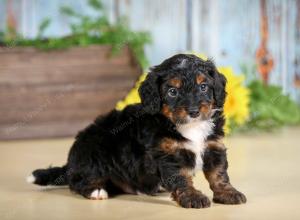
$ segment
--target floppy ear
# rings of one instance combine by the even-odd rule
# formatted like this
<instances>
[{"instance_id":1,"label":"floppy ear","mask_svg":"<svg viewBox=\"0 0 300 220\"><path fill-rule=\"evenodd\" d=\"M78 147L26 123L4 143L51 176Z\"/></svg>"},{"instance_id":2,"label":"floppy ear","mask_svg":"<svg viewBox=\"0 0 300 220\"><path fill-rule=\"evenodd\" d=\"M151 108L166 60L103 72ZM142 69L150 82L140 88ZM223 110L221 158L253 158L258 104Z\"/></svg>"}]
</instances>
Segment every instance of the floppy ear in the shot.
<instances>
[{"instance_id":1,"label":"floppy ear","mask_svg":"<svg viewBox=\"0 0 300 220\"><path fill-rule=\"evenodd\" d=\"M149 72L145 80L141 85L139 89L139 93L141 100L142 105L143 105L145 112L152 114L158 113L160 111L161 107L161 100L159 90L158 79L158 75L156 72L150 71L152 72Z\"/></svg>"},{"instance_id":2,"label":"floppy ear","mask_svg":"<svg viewBox=\"0 0 300 220\"><path fill-rule=\"evenodd\" d=\"M216 103L216 107L219 108L223 108L225 102L226 94L226 89L225 91L227 81L226 80L225 76L217 71L217 69L214 64L213 61L209 60L208 59L207 63L209 67L209 72L210 76L212 76L214 80L214 95Z\"/></svg>"}]
</instances>

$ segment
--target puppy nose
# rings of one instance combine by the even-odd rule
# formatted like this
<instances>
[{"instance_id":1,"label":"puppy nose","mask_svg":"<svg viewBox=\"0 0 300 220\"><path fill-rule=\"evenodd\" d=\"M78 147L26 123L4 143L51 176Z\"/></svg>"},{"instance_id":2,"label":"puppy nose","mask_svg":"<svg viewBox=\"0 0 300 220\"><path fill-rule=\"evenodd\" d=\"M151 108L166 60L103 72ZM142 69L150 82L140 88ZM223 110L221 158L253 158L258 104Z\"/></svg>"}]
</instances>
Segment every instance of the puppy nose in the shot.
<instances>
[{"instance_id":1,"label":"puppy nose","mask_svg":"<svg viewBox=\"0 0 300 220\"><path fill-rule=\"evenodd\" d=\"M188 110L189 115L193 118L195 118L199 116L199 109L197 108L192 108Z\"/></svg>"}]
</instances>

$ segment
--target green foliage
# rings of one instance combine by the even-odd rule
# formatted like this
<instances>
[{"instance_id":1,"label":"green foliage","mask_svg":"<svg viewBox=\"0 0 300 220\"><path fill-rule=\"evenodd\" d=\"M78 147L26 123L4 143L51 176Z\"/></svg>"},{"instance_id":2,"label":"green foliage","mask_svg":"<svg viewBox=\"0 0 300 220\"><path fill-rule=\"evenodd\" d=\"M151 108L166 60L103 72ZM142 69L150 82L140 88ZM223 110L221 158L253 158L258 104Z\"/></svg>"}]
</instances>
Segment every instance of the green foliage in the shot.
<instances>
[{"instance_id":1,"label":"green foliage","mask_svg":"<svg viewBox=\"0 0 300 220\"><path fill-rule=\"evenodd\" d=\"M144 52L144 45L147 43L151 43L151 39L148 33L144 32L134 32L130 31L127 24L126 23L125 19L121 19L124 21L119 21L102 35L101 39L101 43L105 44L109 44L112 45L112 50L113 54L117 54L124 46L129 45L137 60L144 69L148 67L150 65L149 64Z\"/></svg>"},{"instance_id":2,"label":"green foliage","mask_svg":"<svg viewBox=\"0 0 300 220\"><path fill-rule=\"evenodd\" d=\"M5 36L4 32L0 31L0 42L3 42L4 40L4 36Z\"/></svg>"},{"instance_id":3,"label":"green foliage","mask_svg":"<svg viewBox=\"0 0 300 220\"><path fill-rule=\"evenodd\" d=\"M97 0L89 0L88 3L91 7L97 10L102 10L103 9L103 5L101 1Z\"/></svg>"},{"instance_id":4,"label":"green foliage","mask_svg":"<svg viewBox=\"0 0 300 220\"><path fill-rule=\"evenodd\" d=\"M45 31L48 27L50 25L51 21L49 18L47 18L43 20L39 26L38 31L37 37L38 39L42 38Z\"/></svg>"},{"instance_id":5,"label":"green foliage","mask_svg":"<svg viewBox=\"0 0 300 220\"><path fill-rule=\"evenodd\" d=\"M1 31L0 32L0 46L5 44L6 40L8 43L8 45L12 45L13 43L9 41L12 41L18 36L15 29L10 27L7 27L5 32Z\"/></svg>"},{"instance_id":6,"label":"green foliage","mask_svg":"<svg viewBox=\"0 0 300 220\"><path fill-rule=\"evenodd\" d=\"M250 110L251 116L249 120L246 124L241 130L245 130L248 131L249 129L270 130L286 125L293 125L300 124L300 107L288 96L283 94L281 88L277 86L269 85L265 85L261 82L257 80L253 80L248 86L251 92Z\"/></svg>"},{"instance_id":7,"label":"green foliage","mask_svg":"<svg viewBox=\"0 0 300 220\"><path fill-rule=\"evenodd\" d=\"M80 14L78 14L71 8L67 6L63 6L60 8L60 12L65 15L70 16L76 17L80 18L81 17Z\"/></svg>"},{"instance_id":8,"label":"green foliage","mask_svg":"<svg viewBox=\"0 0 300 220\"><path fill-rule=\"evenodd\" d=\"M128 45L130 47L139 63L143 69L147 68L149 64L144 52L144 45L151 43L151 39L149 33L145 32L135 32L130 29L124 17L114 24L110 24L106 15L102 2L99 0L86 0L89 6L98 13L98 16L92 17L79 13L67 6L62 6L60 10L61 13L66 16L72 18L73 23L70 25L72 33L70 36L59 38L53 38L43 39L43 33L50 24L50 20L46 19L40 24L39 31L36 39L25 39L17 35L12 40L5 37L6 34L0 36L0 44L20 46L32 46L37 48L46 50L57 49L63 49L76 46L85 46L99 44L112 45L112 55L117 54L123 48Z\"/></svg>"}]
</instances>

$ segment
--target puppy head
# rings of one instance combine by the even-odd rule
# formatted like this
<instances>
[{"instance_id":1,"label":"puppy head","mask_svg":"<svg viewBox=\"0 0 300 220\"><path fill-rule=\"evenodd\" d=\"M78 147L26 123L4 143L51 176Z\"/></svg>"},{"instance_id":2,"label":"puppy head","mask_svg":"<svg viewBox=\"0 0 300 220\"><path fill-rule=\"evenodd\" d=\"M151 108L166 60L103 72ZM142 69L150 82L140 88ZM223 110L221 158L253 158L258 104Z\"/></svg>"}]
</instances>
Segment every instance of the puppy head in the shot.
<instances>
[{"instance_id":1,"label":"puppy head","mask_svg":"<svg viewBox=\"0 0 300 220\"><path fill-rule=\"evenodd\" d=\"M166 60L158 66L153 67L147 76L146 80L142 84L139 90L142 103L146 112L153 114L162 113L174 123L186 123L195 120L207 119L211 117L216 109L222 109L225 100L226 94L225 90L226 80L224 76L218 72L213 62L209 60L205 61L193 55L178 54Z\"/></svg>"}]
</instances>

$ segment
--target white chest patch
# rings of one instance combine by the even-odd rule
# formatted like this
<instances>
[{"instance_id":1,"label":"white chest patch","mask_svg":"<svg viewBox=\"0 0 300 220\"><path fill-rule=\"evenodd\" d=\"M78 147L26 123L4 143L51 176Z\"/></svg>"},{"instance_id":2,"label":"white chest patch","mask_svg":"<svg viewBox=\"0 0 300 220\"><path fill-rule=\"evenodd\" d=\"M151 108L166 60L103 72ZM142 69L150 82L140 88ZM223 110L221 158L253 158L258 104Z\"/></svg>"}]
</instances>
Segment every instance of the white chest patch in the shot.
<instances>
[{"instance_id":1,"label":"white chest patch","mask_svg":"<svg viewBox=\"0 0 300 220\"><path fill-rule=\"evenodd\" d=\"M206 138L211 134L213 130L214 124L211 120L206 120L204 121L194 121L183 125L179 125L178 124L177 129L181 134L181 135L190 140L184 144L184 148L185 148L195 153L196 157L196 163L195 170L197 170L202 169L203 163L203 159L202 159L204 151L206 146L205 145Z\"/></svg>"}]
</instances>

